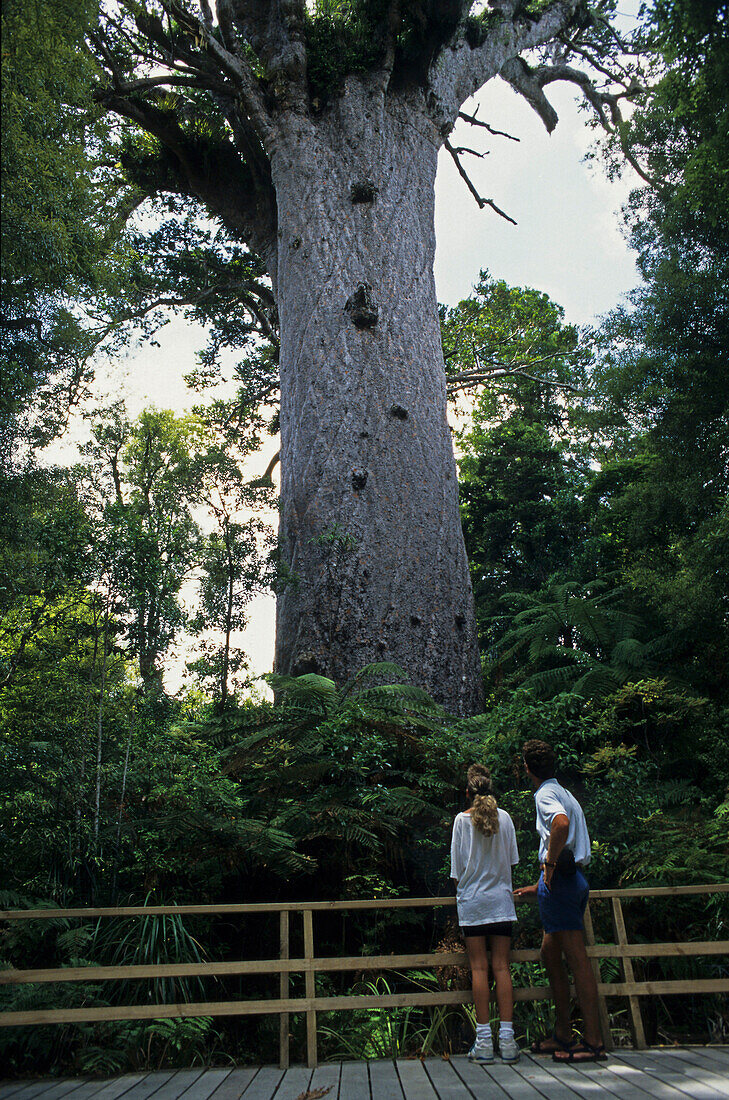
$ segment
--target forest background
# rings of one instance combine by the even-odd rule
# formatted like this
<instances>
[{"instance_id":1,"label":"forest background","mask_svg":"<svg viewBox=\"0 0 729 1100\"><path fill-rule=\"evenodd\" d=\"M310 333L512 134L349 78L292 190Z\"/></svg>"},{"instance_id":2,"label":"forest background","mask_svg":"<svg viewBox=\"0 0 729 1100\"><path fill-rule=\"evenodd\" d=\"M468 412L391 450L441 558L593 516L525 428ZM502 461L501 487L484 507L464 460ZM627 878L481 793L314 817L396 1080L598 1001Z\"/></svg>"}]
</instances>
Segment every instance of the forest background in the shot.
<instances>
[{"instance_id":1,"label":"forest background","mask_svg":"<svg viewBox=\"0 0 729 1100\"><path fill-rule=\"evenodd\" d=\"M651 64L656 90L640 99L627 127L630 154L645 176L624 207L624 223L642 280L627 300L591 329L577 329L545 294L483 274L471 297L441 311L446 376L457 419L461 513L474 588L487 703L482 715L455 720L393 666L369 667L347 685L314 676L268 678L276 704L257 691L235 641L257 592L286 583L265 516L276 503L272 468L252 475L250 459L276 432L277 317L260 262L206 216L163 193L148 199L139 179L142 146L94 105L94 67L82 43L95 32L96 6L59 1L3 7L2 444L0 451L0 656L3 757L0 797L3 906L29 906L421 895L446 891L448 830L461 801L465 767L476 758L490 763L501 803L514 817L523 854L518 880L530 881L534 806L519 773L519 746L526 737L550 735L567 780L585 803L593 837L593 886L726 881L729 763L728 281L729 223L727 6L710 0L660 0L643 11L635 43ZM37 1030L3 1038L6 1065L88 1070L261 1057L276 1040L270 1024L202 1020ZM150 920L141 935L119 922L3 931L0 947L5 965L49 965L240 957L241 931L216 923ZM96 409L88 399L96 363L142 338L150 347L171 310L204 327L209 338L190 381L200 402L187 416L152 408L130 419L121 401ZM392 920L371 927L353 918L330 931L331 950L373 951L444 938L445 928ZM636 935L706 939L726 928L726 909L664 908L643 904ZM656 1034L728 1034L726 1007L708 997L694 1004L654 1006L648 1028ZM15 1007L103 1002L110 992L89 985L29 988L1 996ZM330 1049L371 1053L383 1039L372 1013L331 1026ZM79 463L49 467L42 450L62 435L75 408L92 428ZM201 639L184 688L171 695L162 682L166 655L183 632ZM321 537L333 573L351 549L336 524ZM608 174L623 172L623 151L615 137L595 146ZM173 982L153 989L163 999L201 999L194 983ZM412 1020L396 1041L416 1050L426 1024ZM272 929L246 931L242 949L258 950ZM682 963L686 975L707 976L718 964ZM186 609L180 595L194 579L196 610ZM525 916L520 936L534 937L534 917ZM118 996L147 997L139 982ZM658 960L645 973L669 972Z\"/></svg>"}]
</instances>

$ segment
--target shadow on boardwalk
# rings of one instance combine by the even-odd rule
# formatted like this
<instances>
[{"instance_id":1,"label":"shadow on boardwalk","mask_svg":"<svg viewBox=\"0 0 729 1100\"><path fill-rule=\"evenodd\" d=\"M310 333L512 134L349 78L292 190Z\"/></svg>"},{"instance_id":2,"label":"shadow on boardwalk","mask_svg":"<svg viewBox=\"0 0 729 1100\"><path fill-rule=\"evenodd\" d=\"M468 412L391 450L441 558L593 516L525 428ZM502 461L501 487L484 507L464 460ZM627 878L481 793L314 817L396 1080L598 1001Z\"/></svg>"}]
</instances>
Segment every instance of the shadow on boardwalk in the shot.
<instances>
[{"instance_id":1,"label":"shadow on boardwalk","mask_svg":"<svg viewBox=\"0 0 729 1100\"><path fill-rule=\"evenodd\" d=\"M486 1067L470 1064L464 1055L448 1060L439 1059L330 1063L311 1070L299 1065L284 1071L271 1066L224 1069L198 1069L131 1074L107 1080L74 1079L0 1082L0 1100L237 1100L399 1100L572 1100L582 1097L592 1100L648 1100L721 1100L729 1097L729 1047L687 1047L644 1051L616 1051L606 1063L576 1067L555 1065L551 1059L523 1054L517 1066L494 1065Z\"/></svg>"}]
</instances>

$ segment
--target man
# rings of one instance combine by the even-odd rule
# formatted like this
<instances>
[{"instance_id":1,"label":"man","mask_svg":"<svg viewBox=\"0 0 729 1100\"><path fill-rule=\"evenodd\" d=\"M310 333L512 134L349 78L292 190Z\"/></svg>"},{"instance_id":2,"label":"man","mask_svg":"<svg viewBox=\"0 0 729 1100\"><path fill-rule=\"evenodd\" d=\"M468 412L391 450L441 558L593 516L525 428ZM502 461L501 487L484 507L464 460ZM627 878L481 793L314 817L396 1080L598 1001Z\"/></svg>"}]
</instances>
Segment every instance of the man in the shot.
<instances>
[{"instance_id":1,"label":"man","mask_svg":"<svg viewBox=\"0 0 729 1100\"><path fill-rule=\"evenodd\" d=\"M544 931L540 957L546 969L555 1006L555 1027L552 1034L536 1041L531 1048L534 1053L552 1053L554 1061L573 1063L604 1061L607 1057L599 1028L597 983L586 951L583 926L584 915L590 889L582 871L590 862L591 848L583 811L574 796L555 780L555 753L548 744L539 740L529 740L522 747L525 771L534 789L537 832L540 838L539 854L541 873L538 884L514 890L516 899L536 898ZM569 979L563 960L564 955L571 970L583 1019L584 1031L582 1042L577 1042L573 1037L569 1005Z\"/></svg>"}]
</instances>

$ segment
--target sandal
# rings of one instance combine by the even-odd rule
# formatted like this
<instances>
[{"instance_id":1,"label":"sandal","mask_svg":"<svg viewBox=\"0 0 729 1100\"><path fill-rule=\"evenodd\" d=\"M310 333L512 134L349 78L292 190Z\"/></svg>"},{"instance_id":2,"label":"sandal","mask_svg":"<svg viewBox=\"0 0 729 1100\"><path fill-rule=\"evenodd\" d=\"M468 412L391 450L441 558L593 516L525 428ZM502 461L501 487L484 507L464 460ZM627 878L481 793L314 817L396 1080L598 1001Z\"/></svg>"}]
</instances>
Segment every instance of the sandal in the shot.
<instances>
[{"instance_id":1,"label":"sandal","mask_svg":"<svg viewBox=\"0 0 729 1100\"><path fill-rule=\"evenodd\" d=\"M563 1041L557 1035L554 1030L552 1033L536 1039L530 1046L530 1052L534 1054L554 1054L556 1050L567 1052L571 1050L576 1044L576 1040ZM546 1045L544 1044L557 1044L555 1045Z\"/></svg>"},{"instance_id":2,"label":"sandal","mask_svg":"<svg viewBox=\"0 0 729 1100\"><path fill-rule=\"evenodd\" d=\"M608 1057L604 1043L595 1046L582 1040L561 1051L553 1051L552 1058L554 1062L577 1064L607 1061Z\"/></svg>"}]
</instances>

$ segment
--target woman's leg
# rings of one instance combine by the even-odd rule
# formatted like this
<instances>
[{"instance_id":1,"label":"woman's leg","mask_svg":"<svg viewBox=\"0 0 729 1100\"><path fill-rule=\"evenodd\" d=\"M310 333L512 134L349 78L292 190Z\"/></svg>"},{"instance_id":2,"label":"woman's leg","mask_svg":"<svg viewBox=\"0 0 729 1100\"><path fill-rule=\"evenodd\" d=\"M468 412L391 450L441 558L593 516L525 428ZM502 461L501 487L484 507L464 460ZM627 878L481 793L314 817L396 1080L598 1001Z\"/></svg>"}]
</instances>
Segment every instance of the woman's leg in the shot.
<instances>
[{"instance_id":1,"label":"woman's leg","mask_svg":"<svg viewBox=\"0 0 729 1100\"><path fill-rule=\"evenodd\" d=\"M513 1018L513 988L510 970L510 959L511 937L498 935L489 936L489 946L491 950L491 964L494 974L496 990L496 997L501 1023L510 1023Z\"/></svg>"},{"instance_id":2,"label":"woman's leg","mask_svg":"<svg viewBox=\"0 0 729 1100\"><path fill-rule=\"evenodd\" d=\"M485 936L465 936L465 941L472 978L472 985L476 1014L477 1024L489 1024L490 1017L488 957Z\"/></svg>"}]
</instances>

